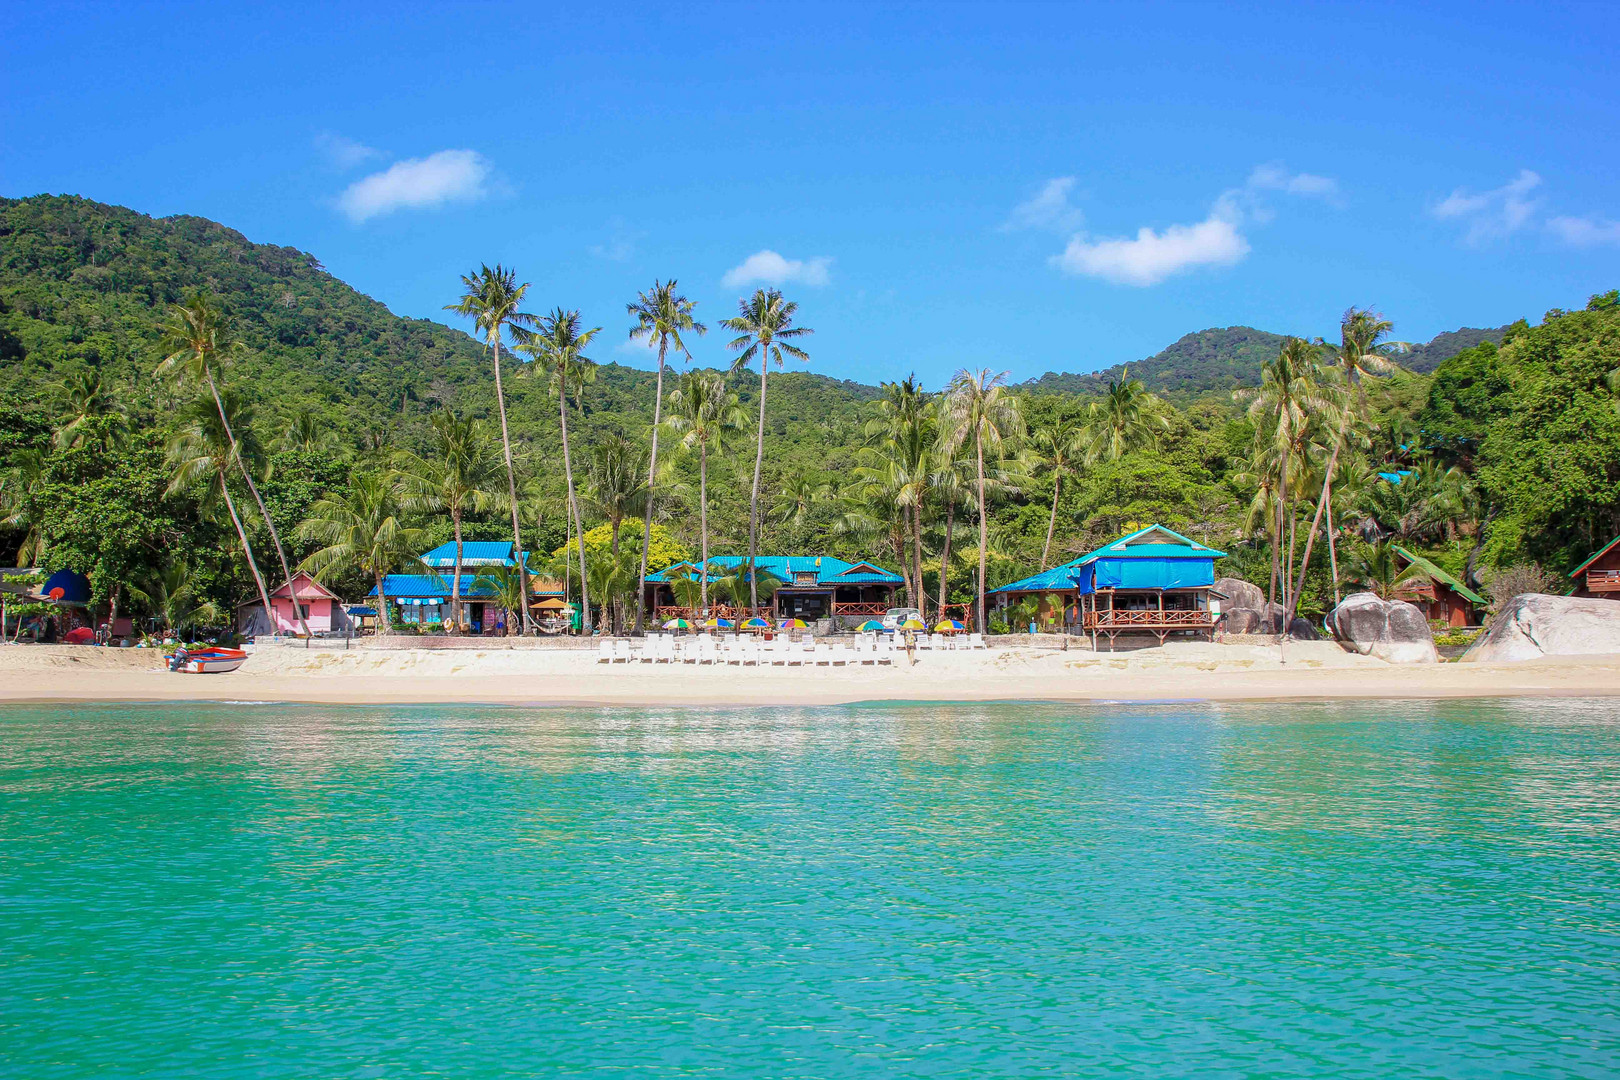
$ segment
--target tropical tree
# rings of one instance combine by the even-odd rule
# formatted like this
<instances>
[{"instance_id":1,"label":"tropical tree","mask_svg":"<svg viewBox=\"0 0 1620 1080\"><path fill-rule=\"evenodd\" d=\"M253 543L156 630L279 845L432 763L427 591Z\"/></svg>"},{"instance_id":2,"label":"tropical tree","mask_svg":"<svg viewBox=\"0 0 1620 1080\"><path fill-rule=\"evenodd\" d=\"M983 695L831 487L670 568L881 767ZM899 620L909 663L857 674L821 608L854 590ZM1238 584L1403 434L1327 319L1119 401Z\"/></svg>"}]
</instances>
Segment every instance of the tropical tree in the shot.
<instances>
[{"instance_id":1,"label":"tropical tree","mask_svg":"<svg viewBox=\"0 0 1620 1080\"><path fill-rule=\"evenodd\" d=\"M964 369L956 372L946 389L941 416L941 446L948 455L971 442L973 447L979 524L977 599L977 627L982 630L986 625L986 571L989 542L986 496L986 452L999 460L1022 433L1022 423L1017 403L1007 390L1007 372L994 373L987 369L972 371Z\"/></svg>"},{"instance_id":2,"label":"tropical tree","mask_svg":"<svg viewBox=\"0 0 1620 1080\"><path fill-rule=\"evenodd\" d=\"M345 488L317 500L297 530L300 540L324 545L304 559L300 567L322 581L336 573L352 569L373 579L377 595L380 624L384 633L393 630L384 580L395 568L413 564L425 536L424 530L404 525L394 486L381 474L364 474L354 477Z\"/></svg>"},{"instance_id":3,"label":"tropical tree","mask_svg":"<svg viewBox=\"0 0 1620 1080\"><path fill-rule=\"evenodd\" d=\"M330 448L333 442L333 431L317 411L308 407L303 407L293 414L276 443L278 449L285 451L318 452Z\"/></svg>"},{"instance_id":4,"label":"tropical tree","mask_svg":"<svg viewBox=\"0 0 1620 1080\"><path fill-rule=\"evenodd\" d=\"M61 425L54 434L53 442L59 449L80 446L91 433L109 443L118 441L127 430L123 410L105 384L101 372L94 368L85 368L65 379L57 388L63 394L64 404ZM104 417L113 423L93 426L91 421Z\"/></svg>"},{"instance_id":5,"label":"tropical tree","mask_svg":"<svg viewBox=\"0 0 1620 1080\"><path fill-rule=\"evenodd\" d=\"M691 317L696 304L677 292L675 279L665 282L655 281L651 289L640 294L637 300L627 305L627 312L637 321L629 333L631 340L645 340L656 347L658 360L654 412L648 473L643 539L638 576L638 600L636 604L635 629L639 634L643 626L643 606L639 599L645 592L648 551L655 497L665 362L668 348L672 345L690 361L691 356L681 337L682 333L705 335L707 327Z\"/></svg>"},{"instance_id":6,"label":"tropical tree","mask_svg":"<svg viewBox=\"0 0 1620 1080\"><path fill-rule=\"evenodd\" d=\"M1108 381L1102 400L1089 403L1087 411L1085 455L1094 459L1116 461L1131 451L1154 446L1158 434L1170 429L1167 418L1153 411L1157 401L1140 380L1129 378L1128 367L1123 370L1119 379Z\"/></svg>"},{"instance_id":7,"label":"tropical tree","mask_svg":"<svg viewBox=\"0 0 1620 1080\"><path fill-rule=\"evenodd\" d=\"M770 516L784 524L803 525L810 515L815 504L826 501L832 494L831 485L814 477L807 471L796 471L783 479L771 507Z\"/></svg>"},{"instance_id":8,"label":"tropical tree","mask_svg":"<svg viewBox=\"0 0 1620 1080\"><path fill-rule=\"evenodd\" d=\"M1087 446L1091 432L1083 422L1070 418L1058 417L1031 432L1029 451L1034 469L1052 476L1053 492L1048 528L1043 546L1040 565L1043 571L1051 566L1050 557L1062 485L1065 477L1077 475L1088 456Z\"/></svg>"},{"instance_id":9,"label":"tropical tree","mask_svg":"<svg viewBox=\"0 0 1620 1080\"><path fill-rule=\"evenodd\" d=\"M176 559L152 571L139 581L127 585L127 592L136 605L140 606L165 627L180 635L184 630L200 625L216 624L223 620L223 614L219 606L206 598L201 585L187 563Z\"/></svg>"},{"instance_id":10,"label":"tropical tree","mask_svg":"<svg viewBox=\"0 0 1620 1080\"><path fill-rule=\"evenodd\" d=\"M42 524L46 508L46 492L49 486L48 455L42 449L30 448L13 452L10 464L0 476L0 524L24 532L16 554L16 566L27 567L37 565L46 552L47 537Z\"/></svg>"},{"instance_id":11,"label":"tropical tree","mask_svg":"<svg viewBox=\"0 0 1620 1080\"><path fill-rule=\"evenodd\" d=\"M711 454L722 453L727 442L742 431L745 420L736 394L727 391L723 378L718 373L691 371L683 374L680 384L670 395L671 415L668 423L672 430L680 435L683 449L697 452L699 461L699 513L701 565L707 567L709 558L708 505L708 462ZM700 604L705 611L708 606L708 576L706 572L698 575Z\"/></svg>"},{"instance_id":12,"label":"tropical tree","mask_svg":"<svg viewBox=\"0 0 1620 1080\"><path fill-rule=\"evenodd\" d=\"M394 464L401 506L408 512L447 512L451 518L455 548L453 576L451 584L452 620L458 629L465 623L461 598L461 580L463 568L463 523L466 513L482 513L505 503L497 486L501 478L501 462L492 439L480 420L458 416L452 409L435 413L430 420L432 448L427 458L406 451L396 455Z\"/></svg>"},{"instance_id":13,"label":"tropical tree","mask_svg":"<svg viewBox=\"0 0 1620 1080\"><path fill-rule=\"evenodd\" d=\"M1340 454L1350 436L1354 424L1367 416L1365 378L1387 373L1394 365L1377 350L1393 328L1394 324L1372 309L1350 308L1341 319L1341 344L1337 350L1338 372L1346 389L1355 391L1354 406L1347 394L1339 403L1340 423L1324 473L1321 493L1307 537L1296 595L1303 587L1303 580L1317 530L1331 498L1331 489ZM1336 606L1339 600L1339 585L1335 569L1333 586ZM1330 525L1329 544L1334 543ZM1330 560L1336 567L1336 557Z\"/></svg>"},{"instance_id":14,"label":"tropical tree","mask_svg":"<svg viewBox=\"0 0 1620 1080\"><path fill-rule=\"evenodd\" d=\"M610 529L610 557L616 563L620 554L620 533L624 519L641 512L650 500L650 494L643 470L645 455L641 449L617 432L608 435L592 454L587 487L587 500L593 510L607 521ZM615 600L614 613L615 633L623 627L622 606ZM644 536L643 551L648 540ZM637 608L642 607L638 596Z\"/></svg>"},{"instance_id":15,"label":"tropical tree","mask_svg":"<svg viewBox=\"0 0 1620 1080\"><path fill-rule=\"evenodd\" d=\"M268 588L257 565L247 533L230 491L229 480L241 458L241 444L233 432L240 429L247 438L252 438L251 407L242 403L233 391L227 390L214 396L215 409L209 409L204 401L195 401L181 409L179 426L167 447L167 456L174 470L169 488L170 493L190 488L202 481L212 480L224 502L259 594L267 623L274 625Z\"/></svg>"},{"instance_id":16,"label":"tropical tree","mask_svg":"<svg viewBox=\"0 0 1620 1080\"><path fill-rule=\"evenodd\" d=\"M486 263L477 271L461 277L465 291L456 304L447 305L446 309L464 317L470 317L492 351L494 378L508 486L508 497L511 516L515 565L525 566L518 506L517 487L502 379L500 356L503 332L508 326L518 330L536 325L536 318L520 309L530 285L516 283L516 273L498 264L492 269ZM521 614L521 624L526 634L532 630L532 618L527 605L527 586L520 574L520 586L524 593Z\"/></svg>"},{"instance_id":17,"label":"tropical tree","mask_svg":"<svg viewBox=\"0 0 1620 1080\"><path fill-rule=\"evenodd\" d=\"M762 469L769 361L774 360L780 370L784 365L784 357L807 362L810 358L805 351L793 344L791 340L814 333L811 329L792 325L798 304L784 299L780 291L775 289L759 289L751 298L739 301L739 315L723 321L722 326L738 335L727 346L738 354L733 363L733 372L746 369L757 355L760 362L760 385L756 453L751 490L748 565L756 564L759 518L760 478ZM757 592L750 592L750 607L758 607Z\"/></svg>"},{"instance_id":18,"label":"tropical tree","mask_svg":"<svg viewBox=\"0 0 1620 1080\"><path fill-rule=\"evenodd\" d=\"M782 579L768 570L756 568L757 564L750 560L741 560L727 571L714 574L713 587L716 593L736 606L741 606L744 596L748 598L750 608L757 610L761 599L769 601L783 584Z\"/></svg>"},{"instance_id":19,"label":"tropical tree","mask_svg":"<svg viewBox=\"0 0 1620 1080\"><path fill-rule=\"evenodd\" d=\"M472 584L475 594L488 596L506 612L506 625L511 626L519 622L517 615L520 605L525 604L527 595L525 577L516 567L488 566L480 569Z\"/></svg>"},{"instance_id":20,"label":"tropical tree","mask_svg":"<svg viewBox=\"0 0 1620 1080\"><path fill-rule=\"evenodd\" d=\"M202 382L209 388L235 464L258 508L274 545L286 582L291 583L291 571L275 523L260 494L252 473L240 452L241 434L232 425L222 401L218 381L228 353L240 347L238 342L230 341L222 313L199 291L187 304L173 305L163 331L164 348L169 352L155 371L161 377L169 377L177 383ZM294 604L301 635L308 638L309 630L300 606Z\"/></svg>"},{"instance_id":21,"label":"tropical tree","mask_svg":"<svg viewBox=\"0 0 1620 1080\"><path fill-rule=\"evenodd\" d=\"M873 442L859 451L855 474L880 501L886 501L903 538L896 555L905 572L908 597L921 612L924 606L922 562L922 525L925 500L931 485L937 435L936 411L913 374L900 382L882 384L882 394L875 406L877 414L866 426L866 434Z\"/></svg>"},{"instance_id":22,"label":"tropical tree","mask_svg":"<svg viewBox=\"0 0 1620 1080\"><path fill-rule=\"evenodd\" d=\"M549 375L551 388L558 398L560 431L569 507L575 535L582 538L584 534L572 469L567 419L568 392L573 389L577 395L583 385L594 377L594 362L584 356L584 352L601 328L583 329L579 311L568 311L558 308L539 320L537 331L515 331L516 349L543 366ZM592 629L589 598L590 580L585 553L585 543L579 545L582 633L589 635Z\"/></svg>"}]
</instances>

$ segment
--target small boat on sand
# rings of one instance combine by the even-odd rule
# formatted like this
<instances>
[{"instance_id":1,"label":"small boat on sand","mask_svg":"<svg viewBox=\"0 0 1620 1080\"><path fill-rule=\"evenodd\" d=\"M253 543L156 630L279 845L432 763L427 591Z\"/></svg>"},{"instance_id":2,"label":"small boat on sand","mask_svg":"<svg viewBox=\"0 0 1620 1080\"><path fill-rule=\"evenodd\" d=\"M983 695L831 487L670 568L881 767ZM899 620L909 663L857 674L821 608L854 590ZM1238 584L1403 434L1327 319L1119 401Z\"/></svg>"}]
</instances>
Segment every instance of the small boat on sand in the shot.
<instances>
[{"instance_id":1,"label":"small boat on sand","mask_svg":"<svg viewBox=\"0 0 1620 1080\"><path fill-rule=\"evenodd\" d=\"M189 673L222 673L236 670L245 662L247 655L244 651L222 647L210 647L205 649L177 652L171 664L171 670Z\"/></svg>"}]
</instances>

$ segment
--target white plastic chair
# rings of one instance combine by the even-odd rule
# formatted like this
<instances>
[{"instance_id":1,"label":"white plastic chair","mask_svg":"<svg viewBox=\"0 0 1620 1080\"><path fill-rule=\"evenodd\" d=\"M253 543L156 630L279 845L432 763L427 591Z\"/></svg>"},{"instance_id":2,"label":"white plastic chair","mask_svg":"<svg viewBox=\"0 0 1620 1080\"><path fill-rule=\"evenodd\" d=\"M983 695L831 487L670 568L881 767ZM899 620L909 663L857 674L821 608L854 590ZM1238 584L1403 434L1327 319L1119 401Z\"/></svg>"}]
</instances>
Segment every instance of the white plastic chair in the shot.
<instances>
[{"instance_id":1,"label":"white plastic chair","mask_svg":"<svg viewBox=\"0 0 1620 1080\"><path fill-rule=\"evenodd\" d=\"M980 649L987 649L988 647L983 634L975 632L969 635L969 648L977 650Z\"/></svg>"},{"instance_id":2,"label":"white plastic chair","mask_svg":"<svg viewBox=\"0 0 1620 1080\"><path fill-rule=\"evenodd\" d=\"M633 657L630 641L625 640L616 639L612 642L613 646L614 661L628 663L632 661Z\"/></svg>"},{"instance_id":3,"label":"white plastic chair","mask_svg":"<svg viewBox=\"0 0 1620 1080\"><path fill-rule=\"evenodd\" d=\"M830 647L831 651L830 662L834 665L848 665L853 655L851 650L846 644L838 643Z\"/></svg>"},{"instance_id":4,"label":"white plastic chair","mask_svg":"<svg viewBox=\"0 0 1620 1080\"><path fill-rule=\"evenodd\" d=\"M612 663L615 658L611 641L604 639L598 645L597 663Z\"/></svg>"}]
</instances>

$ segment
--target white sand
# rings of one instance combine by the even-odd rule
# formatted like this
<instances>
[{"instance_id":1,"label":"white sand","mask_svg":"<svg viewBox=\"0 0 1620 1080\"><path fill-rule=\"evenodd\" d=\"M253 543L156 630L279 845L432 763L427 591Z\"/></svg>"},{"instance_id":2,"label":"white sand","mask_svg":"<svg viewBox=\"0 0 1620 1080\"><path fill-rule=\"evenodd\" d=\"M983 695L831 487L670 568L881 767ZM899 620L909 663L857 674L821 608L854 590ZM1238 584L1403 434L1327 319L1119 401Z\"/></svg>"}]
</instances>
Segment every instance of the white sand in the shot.
<instances>
[{"instance_id":1,"label":"white sand","mask_svg":"<svg viewBox=\"0 0 1620 1080\"><path fill-rule=\"evenodd\" d=\"M482 702L523 704L730 705L831 704L883 700L1135 700L1620 695L1620 656L1498 664L1396 666L1350 654L1327 642L1289 644L1284 665L1275 646L1187 643L1114 654L1034 648L999 648L980 652L920 653L914 666L901 655L893 667L759 667L597 663L593 651L560 649L481 650L359 649L343 651L264 647L234 674L169 674L154 652L66 646L0 646L0 702L239 700L340 703Z\"/></svg>"}]
</instances>

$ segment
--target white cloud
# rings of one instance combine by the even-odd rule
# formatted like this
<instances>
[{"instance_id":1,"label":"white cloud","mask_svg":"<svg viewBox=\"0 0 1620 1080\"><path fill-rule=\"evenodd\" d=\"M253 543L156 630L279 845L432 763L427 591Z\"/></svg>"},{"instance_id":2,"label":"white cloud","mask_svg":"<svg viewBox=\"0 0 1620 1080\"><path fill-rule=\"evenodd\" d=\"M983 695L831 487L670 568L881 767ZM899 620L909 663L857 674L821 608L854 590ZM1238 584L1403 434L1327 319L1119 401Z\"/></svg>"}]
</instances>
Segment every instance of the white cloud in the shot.
<instances>
[{"instance_id":1,"label":"white cloud","mask_svg":"<svg viewBox=\"0 0 1620 1080\"><path fill-rule=\"evenodd\" d=\"M1002 226L1003 231L1026 229L1049 229L1064 233L1072 233L1079 229L1084 219L1082 211L1070 204L1070 195L1077 178L1070 176L1050 179L1035 196L1015 207L1009 218Z\"/></svg>"},{"instance_id":2,"label":"white cloud","mask_svg":"<svg viewBox=\"0 0 1620 1080\"><path fill-rule=\"evenodd\" d=\"M357 141L326 130L315 137L315 145L337 168L345 170L355 167L365 162L382 156L382 152Z\"/></svg>"},{"instance_id":3,"label":"white cloud","mask_svg":"<svg viewBox=\"0 0 1620 1080\"><path fill-rule=\"evenodd\" d=\"M727 272L721 280L725 288L737 288L758 283L773 285L795 283L816 287L826 286L830 281L829 271L833 260L829 257L818 257L805 260L788 259L774 251L767 249L755 253Z\"/></svg>"},{"instance_id":4,"label":"white cloud","mask_svg":"<svg viewBox=\"0 0 1620 1080\"><path fill-rule=\"evenodd\" d=\"M467 202L485 198L491 170L486 160L472 150L442 150L424 158L401 161L380 172L365 177L349 186L338 199L339 208L356 223L403 208L435 207L451 201Z\"/></svg>"},{"instance_id":5,"label":"white cloud","mask_svg":"<svg viewBox=\"0 0 1620 1080\"><path fill-rule=\"evenodd\" d=\"M1501 187L1480 193L1471 193L1462 188L1456 189L1445 199L1431 207L1432 216L1441 220L1454 220L1467 223L1465 241L1472 245L1479 245L1508 236L1526 226L1540 203L1528 195L1541 184L1541 177L1531 170L1522 169L1514 179Z\"/></svg>"},{"instance_id":6,"label":"white cloud","mask_svg":"<svg viewBox=\"0 0 1620 1080\"><path fill-rule=\"evenodd\" d=\"M1337 198L1339 191L1337 181L1332 178L1306 173L1289 173L1281 164L1271 163L1258 166L1250 173L1246 186L1250 191L1276 191L1291 195L1319 197L1331 200Z\"/></svg>"},{"instance_id":7,"label":"white cloud","mask_svg":"<svg viewBox=\"0 0 1620 1080\"><path fill-rule=\"evenodd\" d=\"M1117 283L1139 286L1155 285L1175 274L1200 266L1237 264L1251 249L1239 228L1239 216L1232 201L1224 196L1205 220L1191 225L1171 225L1162 232L1143 226L1133 238L1107 238L1089 241L1083 233L1073 237L1064 251L1050 260L1067 273L1100 278Z\"/></svg>"},{"instance_id":8,"label":"white cloud","mask_svg":"<svg viewBox=\"0 0 1620 1080\"><path fill-rule=\"evenodd\" d=\"M605 243L590 246L589 251L594 256L608 261L619 262L626 262L635 254L637 242L645 234L631 228L624 219L616 217L609 221L609 236Z\"/></svg>"},{"instance_id":9,"label":"white cloud","mask_svg":"<svg viewBox=\"0 0 1620 1080\"><path fill-rule=\"evenodd\" d=\"M1620 246L1620 222L1593 216L1583 217L1557 216L1547 221L1547 228L1560 240L1571 247L1586 248L1605 246Z\"/></svg>"}]
</instances>

